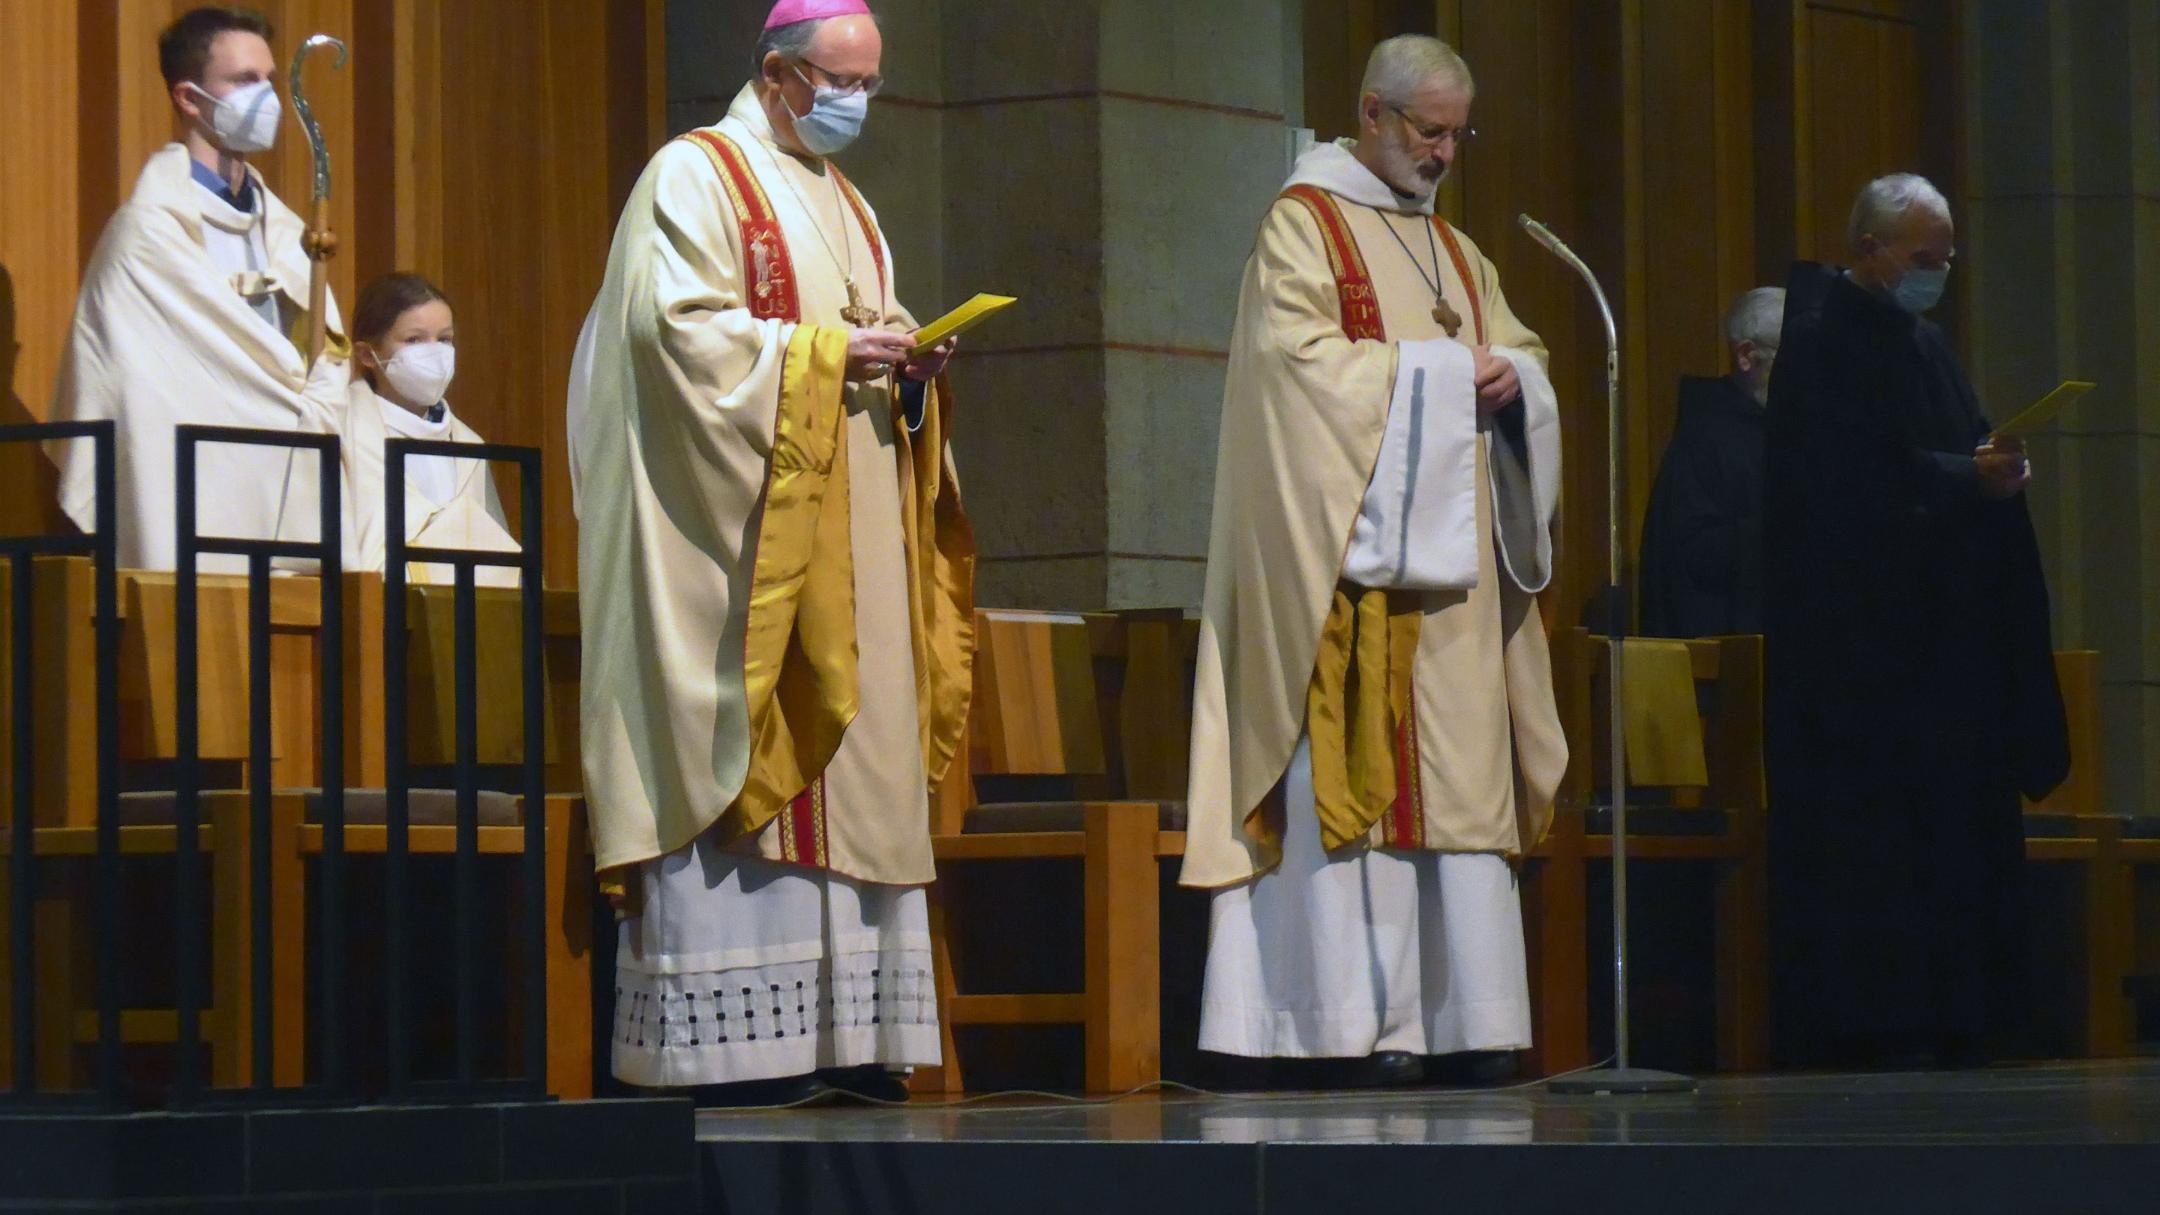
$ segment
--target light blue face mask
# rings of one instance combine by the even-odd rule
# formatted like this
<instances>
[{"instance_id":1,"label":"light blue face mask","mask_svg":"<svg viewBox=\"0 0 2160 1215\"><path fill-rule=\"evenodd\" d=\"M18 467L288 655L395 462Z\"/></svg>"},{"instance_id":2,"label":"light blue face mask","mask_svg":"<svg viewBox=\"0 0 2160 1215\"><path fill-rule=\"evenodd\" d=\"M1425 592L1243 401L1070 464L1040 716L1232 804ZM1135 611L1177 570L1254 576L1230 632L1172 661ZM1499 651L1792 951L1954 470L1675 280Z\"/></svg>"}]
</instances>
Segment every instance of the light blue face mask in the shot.
<instances>
[{"instance_id":1,"label":"light blue face mask","mask_svg":"<svg viewBox=\"0 0 2160 1215\"><path fill-rule=\"evenodd\" d=\"M869 99L867 91L860 89L844 93L839 89L816 85L796 67L797 75L814 88L814 98L810 110L804 115L793 115L796 136L806 150L817 156L830 156L844 149L858 137L867 115Z\"/></svg>"},{"instance_id":2,"label":"light blue face mask","mask_svg":"<svg viewBox=\"0 0 2160 1215\"><path fill-rule=\"evenodd\" d=\"M1949 271L1947 267L1933 269L1910 269L1891 292L1895 301L1903 310L1916 315L1927 312L1938 303L1945 290Z\"/></svg>"}]
</instances>

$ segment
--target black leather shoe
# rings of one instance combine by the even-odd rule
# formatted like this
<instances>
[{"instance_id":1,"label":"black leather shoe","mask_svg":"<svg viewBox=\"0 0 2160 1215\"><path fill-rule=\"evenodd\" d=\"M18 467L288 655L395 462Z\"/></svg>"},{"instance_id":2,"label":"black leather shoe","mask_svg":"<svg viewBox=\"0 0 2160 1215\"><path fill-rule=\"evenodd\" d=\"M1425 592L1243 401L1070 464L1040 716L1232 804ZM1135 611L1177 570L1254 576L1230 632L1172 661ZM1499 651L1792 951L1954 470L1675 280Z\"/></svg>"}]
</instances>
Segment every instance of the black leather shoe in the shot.
<instances>
[{"instance_id":1,"label":"black leather shoe","mask_svg":"<svg viewBox=\"0 0 2160 1215\"><path fill-rule=\"evenodd\" d=\"M1360 1058L1338 1058L1299 1060L1285 1060L1287 1077L1296 1088L1335 1089L1377 1089L1413 1086L1422 1082L1424 1075L1423 1061L1419 1056L1403 1051L1384 1051Z\"/></svg>"},{"instance_id":2,"label":"black leather shoe","mask_svg":"<svg viewBox=\"0 0 2160 1215\"><path fill-rule=\"evenodd\" d=\"M865 1066L820 1071L815 1075L836 1097L862 1099L875 1103L905 1103L911 1098L906 1079L878 1065Z\"/></svg>"},{"instance_id":3,"label":"black leather shoe","mask_svg":"<svg viewBox=\"0 0 2160 1215\"><path fill-rule=\"evenodd\" d=\"M665 1095L688 1095L699 1109L724 1109L800 1107L818 1104L832 1097L834 1091L817 1073L792 1077L654 1090Z\"/></svg>"}]
</instances>

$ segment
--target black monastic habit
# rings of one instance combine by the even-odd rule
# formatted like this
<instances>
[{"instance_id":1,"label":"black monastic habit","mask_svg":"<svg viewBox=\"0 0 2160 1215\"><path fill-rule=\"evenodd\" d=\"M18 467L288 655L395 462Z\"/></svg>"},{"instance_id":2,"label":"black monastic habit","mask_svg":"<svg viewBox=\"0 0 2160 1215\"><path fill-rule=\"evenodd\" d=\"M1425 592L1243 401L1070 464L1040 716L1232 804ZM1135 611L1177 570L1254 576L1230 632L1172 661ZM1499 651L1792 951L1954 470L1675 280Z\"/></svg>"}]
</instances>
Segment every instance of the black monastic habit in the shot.
<instances>
[{"instance_id":1,"label":"black monastic habit","mask_svg":"<svg viewBox=\"0 0 2160 1215\"><path fill-rule=\"evenodd\" d=\"M2021 794L2039 797L2063 780L2068 762L2063 705L2052 667L2048 596L2025 500L1991 501L1981 493L1972 452L1991 429L1939 329L1827 267L1803 262L1794 268L1767 418L1765 525L1767 712L1775 1036L1781 1063L1811 1064L1929 1058L1952 1063L1978 1058L2022 1026Z\"/></svg>"},{"instance_id":2,"label":"black monastic habit","mask_svg":"<svg viewBox=\"0 0 2160 1215\"><path fill-rule=\"evenodd\" d=\"M1761 633L1761 534L1764 446L1764 409L1737 378L1681 378L1678 420L1657 474L1646 518L1640 555L1641 634L1654 637L1687 638Z\"/></svg>"}]
</instances>

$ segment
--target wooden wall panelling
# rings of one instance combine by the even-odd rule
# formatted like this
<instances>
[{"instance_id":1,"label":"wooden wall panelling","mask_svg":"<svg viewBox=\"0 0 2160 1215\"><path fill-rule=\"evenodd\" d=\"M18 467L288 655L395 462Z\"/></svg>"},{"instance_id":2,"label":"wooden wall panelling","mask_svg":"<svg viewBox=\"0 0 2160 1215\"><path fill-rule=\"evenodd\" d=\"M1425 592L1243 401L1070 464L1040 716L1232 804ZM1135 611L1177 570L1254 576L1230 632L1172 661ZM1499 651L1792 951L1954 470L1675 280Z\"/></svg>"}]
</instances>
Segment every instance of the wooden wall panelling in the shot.
<instances>
[{"instance_id":1,"label":"wooden wall panelling","mask_svg":"<svg viewBox=\"0 0 2160 1215\"><path fill-rule=\"evenodd\" d=\"M598 288L619 207L656 144L664 122L664 81L656 74L662 25L656 0L608 7L573 3L423 5L401 0L395 23L412 74L410 124L401 121L396 157L400 179L399 264L435 276L459 308L460 378L454 393L461 415L489 439L542 447L545 457L547 572L552 585L575 585L577 557L562 415L570 357L585 312ZM517 513L515 477L507 472L499 479L507 509Z\"/></svg>"},{"instance_id":2,"label":"wooden wall panelling","mask_svg":"<svg viewBox=\"0 0 2160 1215\"><path fill-rule=\"evenodd\" d=\"M11 167L0 195L0 426L42 420L47 412L56 367L59 338L69 322L76 288L77 206L75 177L61 169L75 158L76 15L67 5L0 5L0 110L10 117L0 125L0 164ZM0 450L0 532L14 534L47 530L56 483L48 462L32 447L13 445Z\"/></svg>"}]
</instances>

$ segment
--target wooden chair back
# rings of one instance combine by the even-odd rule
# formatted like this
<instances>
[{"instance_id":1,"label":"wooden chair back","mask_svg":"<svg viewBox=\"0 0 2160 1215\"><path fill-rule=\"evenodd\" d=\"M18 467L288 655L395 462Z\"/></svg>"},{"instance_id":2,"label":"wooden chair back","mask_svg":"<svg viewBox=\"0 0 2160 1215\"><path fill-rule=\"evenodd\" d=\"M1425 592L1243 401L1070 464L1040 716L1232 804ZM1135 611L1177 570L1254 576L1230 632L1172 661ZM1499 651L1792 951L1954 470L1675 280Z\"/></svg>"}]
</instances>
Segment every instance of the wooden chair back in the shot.
<instances>
[{"instance_id":1,"label":"wooden chair back","mask_svg":"<svg viewBox=\"0 0 2160 1215\"><path fill-rule=\"evenodd\" d=\"M2101 664L2098 650L2058 651L2053 658L2066 713L2071 765L2066 779L2042 801L2025 803L2028 813L2089 816L2102 814L2104 805L2100 706Z\"/></svg>"},{"instance_id":2,"label":"wooden chair back","mask_svg":"<svg viewBox=\"0 0 2160 1215\"><path fill-rule=\"evenodd\" d=\"M995 609L978 612L970 738L970 770L977 775L1107 777L1108 770L1087 619L1077 614Z\"/></svg>"}]
</instances>

